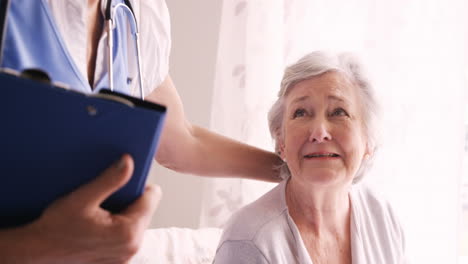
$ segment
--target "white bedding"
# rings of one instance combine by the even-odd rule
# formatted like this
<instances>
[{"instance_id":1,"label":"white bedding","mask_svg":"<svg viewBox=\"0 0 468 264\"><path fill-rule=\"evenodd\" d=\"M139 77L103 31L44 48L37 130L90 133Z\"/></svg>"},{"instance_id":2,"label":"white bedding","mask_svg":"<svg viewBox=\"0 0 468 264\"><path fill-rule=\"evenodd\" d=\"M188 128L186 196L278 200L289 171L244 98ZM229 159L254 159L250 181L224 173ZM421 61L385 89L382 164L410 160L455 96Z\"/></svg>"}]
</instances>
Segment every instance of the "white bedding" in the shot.
<instances>
[{"instance_id":1,"label":"white bedding","mask_svg":"<svg viewBox=\"0 0 468 264\"><path fill-rule=\"evenodd\" d=\"M152 229L145 232L143 244L138 253L134 256L130 262L132 264L147 264L152 263L156 264L169 263L198 264L212 263L222 230L218 228L189 229L185 228L162 228L160 229Z\"/></svg>"}]
</instances>

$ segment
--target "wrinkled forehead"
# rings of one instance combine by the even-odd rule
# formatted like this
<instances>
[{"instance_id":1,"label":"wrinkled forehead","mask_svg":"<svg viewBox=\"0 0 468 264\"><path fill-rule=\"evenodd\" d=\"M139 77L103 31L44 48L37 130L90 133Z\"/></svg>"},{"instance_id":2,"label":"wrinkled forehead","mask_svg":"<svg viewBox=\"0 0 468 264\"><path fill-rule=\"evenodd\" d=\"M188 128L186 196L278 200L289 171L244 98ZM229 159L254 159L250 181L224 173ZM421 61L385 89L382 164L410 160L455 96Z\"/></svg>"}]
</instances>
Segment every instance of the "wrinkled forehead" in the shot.
<instances>
[{"instance_id":1,"label":"wrinkled forehead","mask_svg":"<svg viewBox=\"0 0 468 264\"><path fill-rule=\"evenodd\" d=\"M332 71L334 72L329 72L294 83L286 92L285 97L286 104L288 104L312 97L316 99L325 100L332 100L345 101L351 103L357 103L357 86L343 73Z\"/></svg>"}]
</instances>

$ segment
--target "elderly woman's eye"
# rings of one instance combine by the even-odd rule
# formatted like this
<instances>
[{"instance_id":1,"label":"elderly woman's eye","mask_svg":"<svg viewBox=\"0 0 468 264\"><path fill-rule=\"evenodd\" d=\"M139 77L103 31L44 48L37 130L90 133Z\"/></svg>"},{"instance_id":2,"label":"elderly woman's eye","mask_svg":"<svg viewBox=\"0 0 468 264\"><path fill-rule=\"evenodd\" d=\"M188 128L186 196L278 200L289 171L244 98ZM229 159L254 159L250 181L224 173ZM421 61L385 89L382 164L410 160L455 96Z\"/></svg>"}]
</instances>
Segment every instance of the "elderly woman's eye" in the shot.
<instances>
[{"instance_id":1,"label":"elderly woman's eye","mask_svg":"<svg viewBox=\"0 0 468 264\"><path fill-rule=\"evenodd\" d=\"M293 118L295 118L305 116L306 112L304 109L298 109L294 111Z\"/></svg>"},{"instance_id":2,"label":"elderly woman's eye","mask_svg":"<svg viewBox=\"0 0 468 264\"><path fill-rule=\"evenodd\" d=\"M342 108L338 108L336 109L332 112L331 116L349 116L347 112Z\"/></svg>"}]
</instances>

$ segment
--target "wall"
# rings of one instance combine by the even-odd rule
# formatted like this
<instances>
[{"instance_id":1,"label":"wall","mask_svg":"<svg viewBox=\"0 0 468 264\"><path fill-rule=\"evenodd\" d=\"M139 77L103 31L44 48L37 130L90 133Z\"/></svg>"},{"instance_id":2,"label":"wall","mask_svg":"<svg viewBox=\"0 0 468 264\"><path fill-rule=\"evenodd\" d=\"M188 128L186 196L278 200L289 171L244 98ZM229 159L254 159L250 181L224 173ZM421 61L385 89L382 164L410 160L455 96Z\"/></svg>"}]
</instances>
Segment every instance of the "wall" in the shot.
<instances>
[{"instance_id":1,"label":"wall","mask_svg":"<svg viewBox=\"0 0 468 264\"><path fill-rule=\"evenodd\" d=\"M167 4L171 15L172 35L172 48L170 68L170 74L176 86L184 105L187 117L192 123L208 128L210 114L219 26L222 1L218 0L191 1L181 0L167 0ZM155 163L149 177L149 181L161 185L163 192L163 199L153 218L151 227L155 228L176 226L181 227L198 228L199 218L199 213L201 206L201 192L205 178L177 173L166 169Z\"/></svg>"}]
</instances>

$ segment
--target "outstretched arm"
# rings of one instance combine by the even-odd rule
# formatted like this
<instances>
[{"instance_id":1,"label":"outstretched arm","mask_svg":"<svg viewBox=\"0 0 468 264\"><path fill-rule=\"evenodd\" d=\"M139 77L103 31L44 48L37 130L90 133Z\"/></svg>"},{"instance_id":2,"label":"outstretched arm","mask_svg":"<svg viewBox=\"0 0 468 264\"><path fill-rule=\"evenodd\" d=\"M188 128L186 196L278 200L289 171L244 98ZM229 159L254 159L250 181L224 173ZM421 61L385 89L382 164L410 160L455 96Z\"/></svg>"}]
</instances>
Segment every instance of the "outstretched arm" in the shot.
<instances>
[{"instance_id":1,"label":"outstretched arm","mask_svg":"<svg viewBox=\"0 0 468 264\"><path fill-rule=\"evenodd\" d=\"M240 177L260 180L276 182L280 180L277 167L283 162L276 154L247 145L212 132L204 128L193 125L186 119L182 103L175 87L169 75L164 82L150 94L145 98L147 100L161 104L166 106L168 110L165 126L161 137L161 141L156 159L160 164L168 168L181 172L189 173L207 176Z\"/></svg>"}]
</instances>

